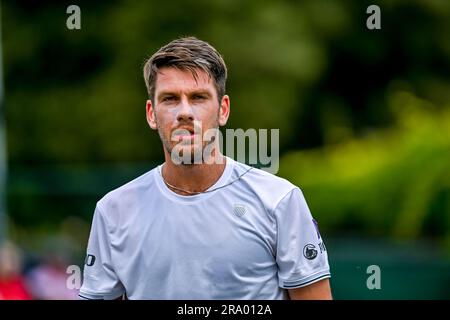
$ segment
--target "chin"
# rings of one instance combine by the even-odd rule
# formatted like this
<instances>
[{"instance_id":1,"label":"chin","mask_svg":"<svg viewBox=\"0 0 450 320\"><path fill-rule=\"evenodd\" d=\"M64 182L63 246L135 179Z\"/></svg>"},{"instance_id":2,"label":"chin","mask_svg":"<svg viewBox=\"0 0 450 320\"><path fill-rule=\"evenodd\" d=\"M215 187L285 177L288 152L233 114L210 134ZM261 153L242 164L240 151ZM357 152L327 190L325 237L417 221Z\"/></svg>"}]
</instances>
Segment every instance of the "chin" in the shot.
<instances>
[{"instance_id":1,"label":"chin","mask_svg":"<svg viewBox=\"0 0 450 320\"><path fill-rule=\"evenodd\" d=\"M182 148L181 148L179 153L175 153L177 159L171 159L176 163L180 164L181 165L192 165L199 164L203 163L203 149L200 147L187 146Z\"/></svg>"}]
</instances>

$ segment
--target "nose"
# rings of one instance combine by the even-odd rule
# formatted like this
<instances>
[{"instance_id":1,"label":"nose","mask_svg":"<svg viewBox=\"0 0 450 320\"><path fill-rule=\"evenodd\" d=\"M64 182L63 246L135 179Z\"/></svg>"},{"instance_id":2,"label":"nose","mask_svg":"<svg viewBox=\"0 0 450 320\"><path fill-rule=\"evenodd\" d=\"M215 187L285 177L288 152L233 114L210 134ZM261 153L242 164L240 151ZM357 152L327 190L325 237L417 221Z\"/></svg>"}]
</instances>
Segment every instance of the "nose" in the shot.
<instances>
[{"instance_id":1,"label":"nose","mask_svg":"<svg viewBox=\"0 0 450 320\"><path fill-rule=\"evenodd\" d=\"M180 102L177 117L177 121L180 122L191 122L194 120L194 116L192 108L187 99L183 98Z\"/></svg>"}]
</instances>

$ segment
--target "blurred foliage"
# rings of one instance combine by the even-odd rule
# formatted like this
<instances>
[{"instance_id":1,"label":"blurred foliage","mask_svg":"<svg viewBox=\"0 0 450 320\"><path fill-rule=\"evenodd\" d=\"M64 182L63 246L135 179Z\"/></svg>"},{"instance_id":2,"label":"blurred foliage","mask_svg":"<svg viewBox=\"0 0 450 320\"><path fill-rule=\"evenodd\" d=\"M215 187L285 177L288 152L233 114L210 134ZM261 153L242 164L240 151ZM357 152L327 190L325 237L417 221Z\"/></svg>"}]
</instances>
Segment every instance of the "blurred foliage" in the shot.
<instances>
[{"instance_id":1,"label":"blurred foliage","mask_svg":"<svg viewBox=\"0 0 450 320\"><path fill-rule=\"evenodd\" d=\"M232 110L228 128L280 128L281 175L290 179L302 188L314 213L328 232L354 231L398 237L436 236L450 238L449 203L450 9L450 1L393 0L378 1L382 14L382 30L369 31L366 27L368 1L239 1L235 0L135 1L116 0L107 2L77 1L82 13L82 30L71 31L66 28L66 8L72 1L2 1L2 19L9 163L10 167L9 210L12 223L37 225L60 221L70 215L90 218L95 202L104 192L133 177L140 169L125 177L121 169L103 170L92 179L82 168L94 165L100 168L122 163L155 164L163 159L158 135L149 129L144 116L146 95L141 69L146 58L168 41L183 35L194 35L211 43L223 54L229 70L228 92L231 96ZM85 194L83 188L96 190Z\"/></svg>"},{"instance_id":2,"label":"blurred foliage","mask_svg":"<svg viewBox=\"0 0 450 320\"><path fill-rule=\"evenodd\" d=\"M359 231L364 230L370 235L381 236L389 235L400 238L415 238L421 236L450 237L450 108L440 110L428 102L420 99L406 91L396 91L391 94L389 99L391 108L396 117L396 124L388 129L373 132L362 138L350 139L342 143L332 144L320 149L287 153L281 160L280 175L287 177L302 188L308 199L312 210L321 222L321 227L328 231L337 230Z\"/></svg>"},{"instance_id":3,"label":"blurred foliage","mask_svg":"<svg viewBox=\"0 0 450 320\"><path fill-rule=\"evenodd\" d=\"M4 3L3 15L5 74L9 153L11 163L110 162L162 160L158 135L150 133L144 115L146 94L141 68L146 58L168 41L183 35L195 35L210 42L222 52L229 67L229 90L232 100L232 113L229 128L281 128L281 151L306 147L318 147L327 141L324 132L332 120L348 125L347 131L334 132L333 140L341 140L353 134L364 134L366 130L391 125L392 115L386 107L384 92L393 79L404 79L424 98L439 102L449 101L450 39L450 4L446 1L382 1L382 30L372 32L365 28L367 2L361 1L234 1L226 0L217 1L193 0L174 2L130 1L109 1L105 3L79 0L82 16L82 30L72 31L65 28L67 1L42 1L21 0Z\"/></svg>"}]
</instances>

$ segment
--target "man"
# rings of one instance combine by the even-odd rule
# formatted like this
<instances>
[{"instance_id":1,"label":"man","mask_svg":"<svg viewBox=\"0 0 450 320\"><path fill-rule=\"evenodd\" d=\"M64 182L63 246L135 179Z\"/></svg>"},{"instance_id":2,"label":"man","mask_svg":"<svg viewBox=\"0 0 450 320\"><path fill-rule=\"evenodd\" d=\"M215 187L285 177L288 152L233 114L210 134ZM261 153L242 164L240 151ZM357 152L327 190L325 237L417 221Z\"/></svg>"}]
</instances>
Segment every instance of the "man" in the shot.
<instances>
[{"instance_id":1,"label":"man","mask_svg":"<svg viewBox=\"0 0 450 320\"><path fill-rule=\"evenodd\" d=\"M149 96L146 106L147 120L151 128L158 131L162 142L165 158L163 164L108 194L97 203L88 246L83 285L79 296L88 299L115 299L124 296L133 299L331 299L329 280L330 275L326 249L300 189L284 179L237 162L221 154L216 134L205 140L199 132L215 131L226 123L230 113L230 97L225 94L226 66L220 54L206 42L190 37L175 40L163 47L148 60L144 67L144 76Z\"/></svg>"}]
</instances>

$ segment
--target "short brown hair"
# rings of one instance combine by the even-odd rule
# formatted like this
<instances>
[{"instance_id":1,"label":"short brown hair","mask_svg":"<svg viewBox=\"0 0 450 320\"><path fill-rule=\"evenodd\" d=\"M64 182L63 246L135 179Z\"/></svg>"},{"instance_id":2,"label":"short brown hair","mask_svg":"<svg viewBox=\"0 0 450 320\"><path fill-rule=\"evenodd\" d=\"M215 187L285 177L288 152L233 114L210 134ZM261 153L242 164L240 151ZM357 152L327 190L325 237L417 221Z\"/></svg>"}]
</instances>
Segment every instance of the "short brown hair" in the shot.
<instances>
[{"instance_id":1,"label":"short brown hair","mask_svg":"<svg viewBox=\"0 0 450 320\"><path fill-rule=\"evenodd\" d=\"M214 79L216 89L218 94L219 102L225 93L225 89L227 74L227 69L223 59L216 49L206 42L193 37L186 37L174 40L162 47L151 57L147 60L144 66L144 78L150 100L154 102L155 86L157 74L159 68L166 67L174 67L179 69L191 71L195 79L197 79L197 70L204 70L208 75Z\"/></svg>"}]
</instances>

